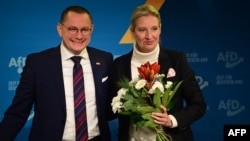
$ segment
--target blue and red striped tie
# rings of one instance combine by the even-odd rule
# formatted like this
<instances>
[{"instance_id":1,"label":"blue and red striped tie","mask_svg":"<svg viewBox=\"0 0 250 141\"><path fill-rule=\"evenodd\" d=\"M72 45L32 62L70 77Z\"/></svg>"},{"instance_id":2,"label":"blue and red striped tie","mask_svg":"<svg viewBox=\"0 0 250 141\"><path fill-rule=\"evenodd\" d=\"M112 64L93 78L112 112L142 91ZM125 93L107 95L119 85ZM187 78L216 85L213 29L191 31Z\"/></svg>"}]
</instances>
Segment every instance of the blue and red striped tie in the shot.
<instances>
[{"instance_id":1,"label":"blue and red striped tie","mask_svg":"<svg viewBox=\"0 0 250 141\"><path fill-rule=\"evenodd\" d=\"M75 116L75 121L76 137L76 141L88 141L88 135L87 122L86 107L85 96L84 87L84 83L83 72L81 64L80 65L81 57L79 56L75 56L70 58L75 62L73 69L73 78L74 94L74 98Z\"/></svg>"}]
</instances>

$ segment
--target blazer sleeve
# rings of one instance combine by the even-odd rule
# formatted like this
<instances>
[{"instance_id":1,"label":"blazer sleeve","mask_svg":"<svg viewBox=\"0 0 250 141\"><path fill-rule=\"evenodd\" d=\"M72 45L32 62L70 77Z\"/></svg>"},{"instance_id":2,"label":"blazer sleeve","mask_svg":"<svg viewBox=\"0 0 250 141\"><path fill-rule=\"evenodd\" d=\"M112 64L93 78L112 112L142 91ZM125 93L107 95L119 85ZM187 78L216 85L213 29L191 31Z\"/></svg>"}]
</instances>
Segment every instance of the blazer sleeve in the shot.
<instances>
[{"instance_id":1,"label":"blazer sleeve","mask_svg":"<svg viewBox=\"0 0 250 141\"><path fill-rule=\"evenodd\" d=\"M206 108L206 104L201 90L196 79L194 71L192 69L188 63L186 57L184 53L180 53L180 54L175 56L179 56L176 60L176 62L174 66L175 67L177 80L183 80L183 82L179 90L175 95L173 99L175 102L176 106L171 110L171 114L175 117L178 123L178 128L182 128L191 124L195 121L199 119L205 114Z\"/></svg>"}]
</instances>

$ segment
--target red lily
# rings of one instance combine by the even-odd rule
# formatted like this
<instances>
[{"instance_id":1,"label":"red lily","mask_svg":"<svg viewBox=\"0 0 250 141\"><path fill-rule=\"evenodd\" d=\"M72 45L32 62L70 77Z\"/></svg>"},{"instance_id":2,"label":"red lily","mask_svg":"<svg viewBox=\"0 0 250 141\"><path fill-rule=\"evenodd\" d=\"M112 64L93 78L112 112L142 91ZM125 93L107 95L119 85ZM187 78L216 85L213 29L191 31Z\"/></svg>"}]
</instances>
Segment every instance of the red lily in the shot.
<instances>
[{"instance_id":1,"label":"red lily","mask_svg":"<svg viewBox=\"0 0 250 141\"><path fill-rule=\"evenodd\" d=\"M138 70L140 77L148 81L149 83L154 81L154 76L158 73L160 69L160 65L157 63L156 62L152 64L149 63L149 61L144 64L142 64L139 68L138 66Z\"/></svg>"}]
</instances>

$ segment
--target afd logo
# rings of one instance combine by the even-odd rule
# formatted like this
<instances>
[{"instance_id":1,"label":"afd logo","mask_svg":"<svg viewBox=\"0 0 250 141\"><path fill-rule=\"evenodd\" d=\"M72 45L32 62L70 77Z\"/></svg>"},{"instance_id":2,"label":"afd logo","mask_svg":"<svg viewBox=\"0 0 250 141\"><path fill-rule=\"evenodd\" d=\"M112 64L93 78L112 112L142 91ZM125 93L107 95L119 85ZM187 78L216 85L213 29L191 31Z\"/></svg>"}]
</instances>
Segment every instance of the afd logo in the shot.
<instances>
[{"instance_id":1,"label":"afd logo","mask_svg":"<svg viewBox=\"0 0 250 141\"><path fill-rule=\"evenodd\" d=\"M217 58L217 62L221 62L219 61L225 62L225 67L228 68L232 68L236 66L245 60L244 59L244 58L239 56L238 53L234 52L227 51L226 53L222 53L222 52L219 53Z\"/></svg>"},{"instance_id":2,"label":"afd logo","mask_svg":"<svg viewBox=\"0 0 250 141\"><path fill-rule=\"evenodd\" d=\"M221 100L218 107L218 110L224 110L226 111L226 115L232 117L230 116L234 116L240 113L245 110L245 106L240 104L241 103L237 100L227 99L229 100Z\"/></svg>"},{"instance_id":3,"label":"afd logo","mask_svg":"<svg viewBox=\"0 0 250 141\"><path fill-rule=\"evenodd\" d=\"M196 76L196 79L200 87L200 89L203 89L209 85L208 81L204 81L202 77L200 76Z\"/></svg>"},{"instance_id":4,"label":"afd logo","mask_svg":"<svg viewBox=\"0 0 250 141\"><path fill-rule=\"evenodd\" d=\"M21 56L17 58L12 57L11 59L10 57L10 59L8 67L12 68L10 67L16 67L17 69L17 73L20 73L18 74L22 73L24 65L25 65L26 57L21 57Z\"/></svg>"}]
</instances>

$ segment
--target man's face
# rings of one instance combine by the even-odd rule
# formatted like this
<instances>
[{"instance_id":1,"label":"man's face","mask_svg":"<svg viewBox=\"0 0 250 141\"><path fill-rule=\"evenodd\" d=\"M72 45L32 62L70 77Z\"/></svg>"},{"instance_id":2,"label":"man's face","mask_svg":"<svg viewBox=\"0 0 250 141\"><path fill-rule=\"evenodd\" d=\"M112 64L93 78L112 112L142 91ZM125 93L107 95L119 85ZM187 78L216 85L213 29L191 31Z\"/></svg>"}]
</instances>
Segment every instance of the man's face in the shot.
<instances>
[{"instance_id":1,"label":"man's face","mask_svg":"<svg viewBox=\"0 0 250 141\"><path fill-rule=\"evenodd\" d=\"M77 55L78 54L88 45L91 39L91 35L93 30L93 26L90 18L88 14L86 13L77 13L70 11L65 19L63 23L59 23L57 26L58 34L62 37L63 43L66 48L72 52Z\"/></svg>"}]
</instances>

